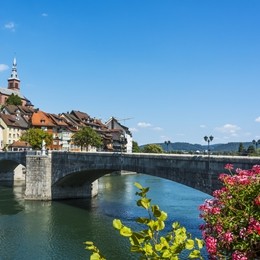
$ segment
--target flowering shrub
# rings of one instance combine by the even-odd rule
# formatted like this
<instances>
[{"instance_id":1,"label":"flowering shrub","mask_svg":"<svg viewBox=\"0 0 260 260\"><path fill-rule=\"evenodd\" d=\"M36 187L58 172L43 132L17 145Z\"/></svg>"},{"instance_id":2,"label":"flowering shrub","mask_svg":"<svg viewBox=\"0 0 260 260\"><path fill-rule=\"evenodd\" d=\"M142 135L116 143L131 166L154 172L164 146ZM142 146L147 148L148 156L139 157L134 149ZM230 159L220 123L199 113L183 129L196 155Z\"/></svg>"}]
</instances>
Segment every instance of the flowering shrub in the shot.
<instances>
[{"instance_id":1,"label":"flowering shrub","mask_svg":"<svg viewBox=\"0 0 260 260\"><path fill-rule=\"evenodd\" d=\"M204 204L199 207L201 213L200 217L205 220L205 224L201 225L202 234L205 241L207 250L211 259L222 259L243 260L260 259L260 165L255 165L249 170L236 169L235 174L233 174L233 165L228 163L225 167L229 172L229 174L220 174L219 179L223 184L223 188L214 192L213 194L213 198L205 201Z\"/></svg>"}]
</instances>

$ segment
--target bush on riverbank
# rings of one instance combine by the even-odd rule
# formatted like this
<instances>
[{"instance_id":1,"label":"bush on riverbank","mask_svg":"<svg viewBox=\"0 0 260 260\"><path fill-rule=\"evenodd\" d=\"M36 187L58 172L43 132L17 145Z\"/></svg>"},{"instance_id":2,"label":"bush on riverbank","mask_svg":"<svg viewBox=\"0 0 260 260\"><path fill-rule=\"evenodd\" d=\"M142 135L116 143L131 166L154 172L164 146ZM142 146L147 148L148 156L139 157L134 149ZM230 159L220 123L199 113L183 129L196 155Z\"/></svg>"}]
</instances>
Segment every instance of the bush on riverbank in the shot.
<instances>
[{"instance_id":1,"label":"bush on riverbank","mask_svg":"<svg viewBox=\"0 0 260 260\"><path fill-rule=\"evenodd\" d=\"M255 165L251 170L246 170L236 169L236 174L233 174L233 165L230 164L225 167L229 172L231 174L220 174L219 178L223 184L223 188L214 192L213 199L206 200L204 204L200 206L201 216L205 221L205 225L201 226L207 250L212 260L213 259L224 259L241 260L260 259L260 165Z\"/></svg>"}]
</instances>

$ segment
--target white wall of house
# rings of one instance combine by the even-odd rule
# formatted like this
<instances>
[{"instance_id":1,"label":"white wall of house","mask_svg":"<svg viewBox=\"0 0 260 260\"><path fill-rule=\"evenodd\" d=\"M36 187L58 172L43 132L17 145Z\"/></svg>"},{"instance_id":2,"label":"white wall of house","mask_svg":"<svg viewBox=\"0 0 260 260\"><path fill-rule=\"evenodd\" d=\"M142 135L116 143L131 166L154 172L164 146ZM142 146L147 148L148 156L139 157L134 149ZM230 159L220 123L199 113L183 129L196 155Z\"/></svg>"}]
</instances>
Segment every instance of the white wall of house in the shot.
<instances>
[{"instance_id":1,"label":"white wall of house","mask_svg":"<svg viewBox=\"0 0 260 260\"><path fill-rule=\"evenodd\" d=\"M123 126L116 121L118 120L114 120L112 119L114 118L110 118L108 121L107 123L106 121L106 126L110 129L119 129L123 131L123 134L127 141L126 146L125 144L127 154L128 153L132 153L132 145L133 139L131 135L130 136L129 131L126 131L126 128L122 127ZM113 121L113 124L112 122Z\"/></svg>"},{"instance_id":2,"label":"white wall of house","mask_svg":"<svg viewBox=\"0 0 260 260\"><path fill-rule=\"evenodd\" d=\"M127 153L132 153L132 144L133 140L132 136L128 135L130 134L125 134L125 138L127 139L126 150Z\"/></svg>"}]
</instances>

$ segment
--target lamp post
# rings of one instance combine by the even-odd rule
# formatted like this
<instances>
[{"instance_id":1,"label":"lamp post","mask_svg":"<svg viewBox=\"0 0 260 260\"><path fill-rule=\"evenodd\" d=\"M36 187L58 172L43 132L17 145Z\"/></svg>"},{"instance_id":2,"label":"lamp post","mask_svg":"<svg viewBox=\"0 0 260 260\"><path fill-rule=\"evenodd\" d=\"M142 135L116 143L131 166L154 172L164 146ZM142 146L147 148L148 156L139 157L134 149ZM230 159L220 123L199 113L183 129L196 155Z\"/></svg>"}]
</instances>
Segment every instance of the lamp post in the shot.
<instances>
[{"instance_id":1,"label":"lamp post","mask_svg":"<svg viewBox=\"0 0 260 260\"><path fill-rule=\"evenodd\" d=\"M207 143L208 141L208 156L210 156L210 150L209 145L210 147L210 142L215 138L211 135L212 136L207 137L209 136L204 136L204 139Z\"/></svg>"},{"instance_id":2,"label":"lamp post","mask_svg":"<svg viewBox=\"0 0 260 260\"><path fill-rule=\"evenodd\" d=\"M169 153L169 144L171 143L169 140L164 142L165 143L167 148L166 151L167 152Z\"/></svg>"},{"instance_id":3,"label":"lamp post","mask_svg":"<svg viewBox=\"0 0 260 260\"><path fill-rule=\"evenodd\" d=\"M256 151L257 149L258 144L260 144L260 138L258 141L254 140L252 140L252 142L255 146Z\"/></svg>"}]
</instances>

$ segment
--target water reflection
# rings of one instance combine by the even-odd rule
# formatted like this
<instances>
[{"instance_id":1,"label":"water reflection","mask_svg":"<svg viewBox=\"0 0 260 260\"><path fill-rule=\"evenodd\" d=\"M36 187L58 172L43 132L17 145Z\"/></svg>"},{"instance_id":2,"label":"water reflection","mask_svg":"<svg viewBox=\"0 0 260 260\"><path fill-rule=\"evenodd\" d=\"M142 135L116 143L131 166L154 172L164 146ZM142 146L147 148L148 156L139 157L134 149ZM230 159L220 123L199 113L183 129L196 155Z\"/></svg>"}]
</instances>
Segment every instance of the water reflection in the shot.
<instances>
[{"instance_id":1,"label":"water reflection","mask_svg":"<svg viewBox=\"0 0 260 260\"><path fill-rule=\"evenodd\" d=\"M112 227L113 218L119 218L127 225L136 228L135 217L145 215L144 211L136 206L137 197L134 182L138 182L147 187L151 187L147 197L152 199L152 204L159 204L161 209L167 212L169 216L168 225L177 220L195 236L201 237L198 226L201 222L198 217L197 206L203 202L208 195L169 181L146 175L129 175L125 176L109 176L101 178L99 184L99 196L88 200L72 200L44 202L40 201L23 201L24 186L10 186L11 184L0 184L0 259L26 260L31 259L89 259L89 252L84 249L83 241L90 240L95 242L108 259L139 259L130 253L127 239L121 237Z\"/></svg>"},{"instance_id":2,"label":"water reflection","mask_svg":"<svg viewBox=\"0 0 260 260\"><path fill-rule=\"evenodd\" d=\"M1 204L0 211L0 215L11 215L19 213L21 211L23 211L24 207L23 203L21 199L25 189L24 182L3 181L1 182L0 183L0 206Z\"/></svg>"}]
</instances>

